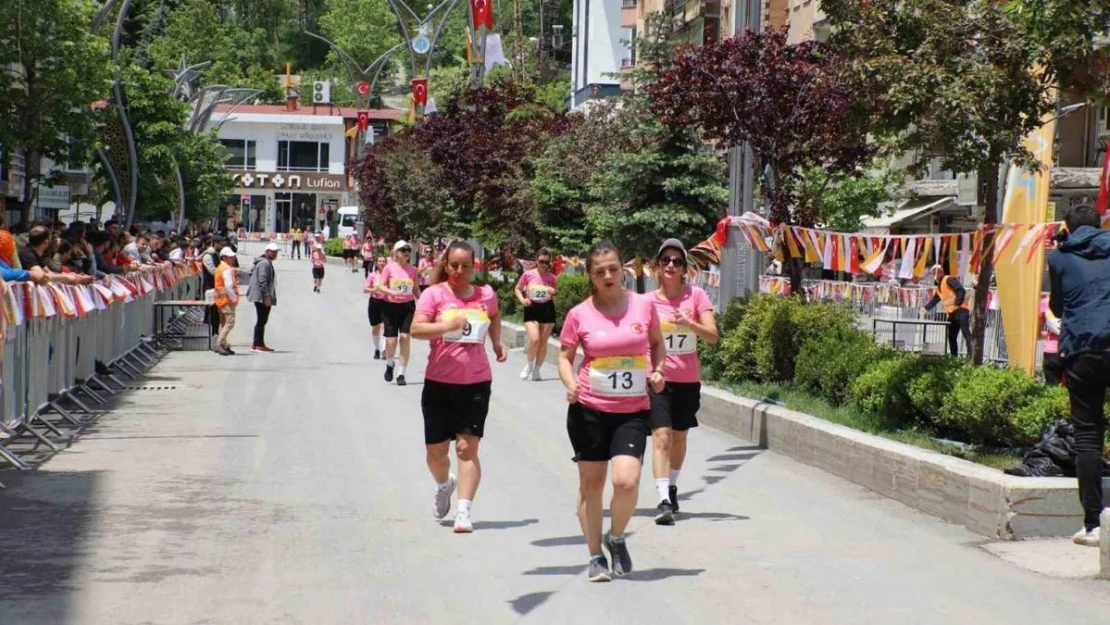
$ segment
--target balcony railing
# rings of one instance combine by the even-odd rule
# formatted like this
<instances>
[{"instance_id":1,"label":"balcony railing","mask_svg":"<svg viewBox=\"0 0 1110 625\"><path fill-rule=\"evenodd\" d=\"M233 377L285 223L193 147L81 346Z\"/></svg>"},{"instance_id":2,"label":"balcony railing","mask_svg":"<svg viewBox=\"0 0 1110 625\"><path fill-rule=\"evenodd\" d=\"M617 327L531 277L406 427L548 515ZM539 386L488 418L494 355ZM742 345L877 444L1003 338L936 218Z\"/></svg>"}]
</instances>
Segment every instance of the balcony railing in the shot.
<instances>
[{"instance_id":1,"label":"balcony railing","mask_svg":"<svg viewBox=\"0 0 1110 625\"><path fill-rule=\"evenodd\" d=\"M622 0L622 8L634 8L638 5L638 0Z\"/></svg>"},{"instance_id":2,"label":"balcony railing","mask_svg":"<svg viewBox=\"0 0 1110 625\"><path fill-rule=\"evenodd\" d=\"M630 58L624 58L621 62L621 69L629 69L635 67L636 63L634 59Z\"/></svg>"}]
</instances>

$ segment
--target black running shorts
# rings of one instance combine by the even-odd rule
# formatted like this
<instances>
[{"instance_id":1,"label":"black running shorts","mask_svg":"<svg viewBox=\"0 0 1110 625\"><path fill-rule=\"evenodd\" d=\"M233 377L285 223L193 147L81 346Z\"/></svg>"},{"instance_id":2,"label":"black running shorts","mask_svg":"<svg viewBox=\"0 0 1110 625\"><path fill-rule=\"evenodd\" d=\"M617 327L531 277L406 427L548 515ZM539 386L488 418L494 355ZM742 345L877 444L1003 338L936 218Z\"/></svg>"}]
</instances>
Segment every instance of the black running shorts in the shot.
<instances>
[{"instance_id":1,"label":"black running shorts","mask_svg":"<svg viewBox=\"0 0 1110 625\"><path fill-rule=\"evenodd\" d=\"M376 326L383 323L383 308L385 303L383 299L370 298L368 304L368 315L370 326Z\"/></svg>"},{"instance_id":2,"label":"black running shorts","mask_svg":"<svg viewBox=\"0 0 1110 625\"><path fill-rule=\"evenodd\" d=\"M358 250L350 249L343 249L343 259L352 259L356 257Z\"/></svg>"},{"instance_id":3,"label":"black running shorts","mask_svg":"<svg viewBox=\"0 0 1110 625\"><path fill-rule=\"evenodd\" d=\"M421 402L424 421L425 443L429 445L455 440L460 434L481 438L484 434L484 427L488 412L491 393L491 382L487 381L473 384L448 384L425 379Z\"/></svg>"},{"instance_id":4,"label":"black running shorts","mask_svg":"<svg viewBox=\"0 0 1110 625\"><path fill-rule=\"evenodd\" d=\"M312 267L312 274L314 279L323 279L325 274L324 267Z\"/></svg>"},{"instance_id":5,"label":"black running shorts","mask_svg":"<svg viewBox=\"0 0 1110 625\"><path fill-rule=\"evenodd\" d=\"M651 404L651 411L649 423L652 430L662 427L669 427L677 431L685 431L698 426L697 414L700 408L701 383L683 383L667 382L662 392L657 394L649 389L649 393Z\"/></svg>"},{"instance_id":6,"label":"black running shorts","mask_svg":"<svg viewBox=\"0 0 1110 625\"><path fill-rule=\"evenodd\" d=\"M534 303L523 308L523 319L524 323L533 322L544 324L554 324L556 321L556 310L553 302L547 302L545 303Z\"/></svg>"},{"instance_id":7,"label":"black running shorts","mask_svg":"<svg viewBox=\"0 0 1110 625\"><path fill-rule=\"evenodd\" d=\"M386 301L383 305L384 336L388 338L395 338L400 334L409 334L411 330L411 326L415 310L415 302L401 303L395 303Z\"/></svg>"},{"instance_id":8,"label":"black running shorts","mask_svg":"<svg viewBox=\"0 0 1110 625\"><path fill-rule=\"evenodd\" d=\"M616 456L625 455L643 459L648 433L649 411L624 414L600 412L577 403L568 405L567 430L575 455L573 461L607 461Z\"/></svg>"}]
</instances>

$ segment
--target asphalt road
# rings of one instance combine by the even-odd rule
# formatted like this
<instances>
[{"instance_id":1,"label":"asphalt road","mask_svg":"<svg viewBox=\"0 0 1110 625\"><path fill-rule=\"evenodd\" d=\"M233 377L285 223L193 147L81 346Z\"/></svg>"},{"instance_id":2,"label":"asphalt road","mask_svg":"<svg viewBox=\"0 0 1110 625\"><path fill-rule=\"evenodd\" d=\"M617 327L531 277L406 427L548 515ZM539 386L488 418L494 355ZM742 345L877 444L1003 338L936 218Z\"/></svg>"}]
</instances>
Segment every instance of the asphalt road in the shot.
<instances>
[{"instance_id":1,"label":"asphalt road","mask_svg":"<svg viewBox=\"0 0 1110 625\"><path fill-rule=\"evenodd\" d=\"M278 261L279 303L271 318L268 341L280 353L267 355L248 352L254 311L244 305L234 337L240 355L224 358L205 352L174 352L73 446L30 474L3 473L9 489L0 494L0 625L277 624L625 623L986 624L1106 623L1110 612L1110 582L1053 579L1015 567L980 548L981 538L840 480L709 428L695 429L680 486L686 497L677 526L656 527L651 518L654 500L650 469L646 469L629 541L636 572L609 584L589 584L584 575L587 556L574 512L577 478L565 432L565 402L553 369L538 383L519 381L520 355L495 368L494 395L482 452L484 479L473 509L475 533L458 536L431 516L433 483L425 468L419 403L425 347L417 342L407 389L383 383L381 362L372 361L361 278L330 264L322 295L312 294L308 261Z\"/></svg>"}]
</instances>

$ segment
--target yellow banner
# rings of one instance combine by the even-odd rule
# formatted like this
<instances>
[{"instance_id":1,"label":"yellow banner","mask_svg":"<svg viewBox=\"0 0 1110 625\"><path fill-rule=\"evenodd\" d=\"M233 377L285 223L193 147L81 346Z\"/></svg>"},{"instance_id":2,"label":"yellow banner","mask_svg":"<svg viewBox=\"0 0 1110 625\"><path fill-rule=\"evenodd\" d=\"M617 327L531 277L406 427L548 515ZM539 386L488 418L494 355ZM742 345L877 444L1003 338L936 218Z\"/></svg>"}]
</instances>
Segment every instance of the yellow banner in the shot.
<instances>
[{"instance_id":1,"label":"yellow banner","mask_svg":"<svg viewBox=\"0 0 1110 625\"><path fill-rule=\"evenodd\" d=\"M1045 253L1043 244L1037 246L1026 263L1026 254L1002 254L995 268L1000 308L1002 316L1008 357L1011 368L1020 368L1030 374L1034 373L1039 325L1039 306L1043 278ZM1044 119L1044 124L1025 139L1024 145L1035 157L1042 167L1037 173L1011 164L1007 175L1001 223L1029 224L1017 227L1012 240L1020 241L1025 238L1031 225L1049 221L1049 183L1052 164L1055 129L1055 111Z\"/></svg>"}]
</instances>

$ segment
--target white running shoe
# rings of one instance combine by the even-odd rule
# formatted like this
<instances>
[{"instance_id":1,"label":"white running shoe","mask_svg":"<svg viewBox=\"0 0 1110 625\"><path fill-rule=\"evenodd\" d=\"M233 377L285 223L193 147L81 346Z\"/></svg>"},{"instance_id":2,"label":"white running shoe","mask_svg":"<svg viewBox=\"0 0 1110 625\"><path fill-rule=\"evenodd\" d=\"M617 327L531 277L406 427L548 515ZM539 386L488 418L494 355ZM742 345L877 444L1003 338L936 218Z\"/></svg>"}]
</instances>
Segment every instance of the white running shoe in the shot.
<instances>
[{"instance_id":1,"label":"white running shoe","mask_svg":"<svg viewBox=\"0 0 1110 625\"><path fill-rule=\"evenodd\" d=\"M1083 528L1074 535L1073 536L1073 542L1079 545L1091 547L1100 547L1100 529L1097 527L1090 530Z\"/></svg>"},{"instance_id":2,"label":"white running shoe","mask_svg":"<svg viewBox=\"0 0 1110 625\"><path fill-rule=\"evenodd\" d=\"M457 480L455 475L450 475L446 485L441 487L437 485L434 501L434 514L436 519L442 519L449 513L451 506L451 497L456 488Z\"/></svg>"},{"instance_id":3,"label":"white running shoe","mask_svg":"<svg viewBox=\"0 0 1110 625\"><path fill-rule=\"evenodd\" d=\"M534 366L531 375L531 381L542 381L541 370L541 366Z\"/></svg>"},{"instance_id":4,"label":"white running shoe","mask_svg":"<svg viewBox=\"0 0 1110 625\"><path fill-rule=\"evenodd\" d=\"M531 363L528 363L521 372L520 377L522 380L526 380L530 379L533 375L533 367Z\"/></svg>"},{"instance_id":5,"label":"white running shoe","mask_svg":"<svg viewBox=\"0 0 1110 625\"><path fill-rule=\"evenodd\" d=\"M469 533L473 532L473 525L468 511L460 510L456 516L454 527L454 533Z\"/></svg>"}]
</instances>

